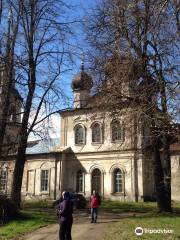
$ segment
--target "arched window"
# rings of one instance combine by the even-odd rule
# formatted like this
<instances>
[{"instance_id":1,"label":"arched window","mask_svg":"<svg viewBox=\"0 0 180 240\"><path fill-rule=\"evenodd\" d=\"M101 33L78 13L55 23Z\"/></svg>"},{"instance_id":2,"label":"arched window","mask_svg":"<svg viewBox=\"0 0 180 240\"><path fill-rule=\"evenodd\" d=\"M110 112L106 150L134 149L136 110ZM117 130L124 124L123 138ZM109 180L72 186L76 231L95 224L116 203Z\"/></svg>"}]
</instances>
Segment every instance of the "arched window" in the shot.
<instances>
[{"instance_id":1,"label":"arched window","mask_svg":"<svg viewBox=\"0 0 180 240\"><path fill-rule=\"evenodd\" d=\"M78 124L75 128L75 144L85 144L85 130L83 126L79 125Z\"/></svg>"},{"instance_id":2,"label":"arched window","mask_svg":"<svg viewBox=\"0 0 180 240\"><path fill-rule=\"evenodd\" d=\"M94 123L92 126L92 143L101 143L102 141L102 132L101 125L98 123Z\"/></svg>"},{"instance_id":3,"label":"arched window","mask_svg":"<svg viewBox=\"0 0 180 240\"><path fill-rule=\"evenodd\" d=\"M121 170L122 169L116 168L118 169L115 169L113 174L114 180L114 193L119 193L123 192L123 174Z\"/></svg>"},{"instance_id":4,"label":"arched window","mask_svg":"<svg viewBox=\"0 0 180 240\"><path fill-rule=\"evenodd\" d=\"M120 141L124 140L124 128L122 124L119 124L121 123L117 120L113 120L111 124L111 132L112 142Z\"/></svg>"},{"instance_id":5,"label":"arched window","mask_svg":"<svg viewBox=\"0 0 180 240\"><path fill-rule=\"evenodd\" d=\"M101 194L101 171L97 168L95 168L92 173L91 189L92 191L94 190L100 194Z\"/></svg>"},{"instance_id":6,"label":"arched window","mask_svg":"<svg viewBox=\"0 0 180 240\"><path fill-rule=\"evenodd\" d=\"M76 181L76 191L79 192L83 192L83 172L84 171L80 170L77 172Z\"/></svg>"}]
</instances>

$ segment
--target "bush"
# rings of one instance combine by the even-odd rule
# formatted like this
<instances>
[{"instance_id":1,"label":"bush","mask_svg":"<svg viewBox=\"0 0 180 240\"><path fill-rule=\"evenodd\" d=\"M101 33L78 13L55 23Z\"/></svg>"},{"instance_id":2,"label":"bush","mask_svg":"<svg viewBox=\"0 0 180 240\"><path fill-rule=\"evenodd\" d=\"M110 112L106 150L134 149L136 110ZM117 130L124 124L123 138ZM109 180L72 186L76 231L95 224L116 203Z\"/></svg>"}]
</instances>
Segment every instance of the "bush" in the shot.
<instances>
[{"instance_id":1,"label":"bush","mask_svg":"<svg viewBox=\"0 0 180 240\"><path fill-rule=\"evenodd\" d=\"M15 206L11 200L5 195L0 195L0 223L1 225L5 223L10 219L16 215L16 210Z\"/></svg>"}]
</instances>

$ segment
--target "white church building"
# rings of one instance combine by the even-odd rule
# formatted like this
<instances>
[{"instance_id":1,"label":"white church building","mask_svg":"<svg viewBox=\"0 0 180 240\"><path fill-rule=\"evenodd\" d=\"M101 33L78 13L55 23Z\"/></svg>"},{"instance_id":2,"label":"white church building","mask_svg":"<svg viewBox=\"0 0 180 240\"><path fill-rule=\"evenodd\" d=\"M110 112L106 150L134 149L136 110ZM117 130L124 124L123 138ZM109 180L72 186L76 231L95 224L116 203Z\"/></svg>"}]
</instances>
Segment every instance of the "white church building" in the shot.
<instances>
[{"instance_id":1,"label":"white church building","mask_svg":"<svg viewBox=\"0 0 180 240\"><path fill-rule=\"evenodd\" d=\"M132 118L132 113L133 109L127 108L122 110L119 114L114 115L103 108L98 108L95 103L98 101L98 96L91 96L92 81L91 77L86 73L82 64L80 73L72 80L72 87L74 94L74 108L64 110L59 112L61 120L60 135L60 139L54 139L30 142L27 151L27 160L25 166L23 178L22 195L24 199L57 199L63 190L80 193L87 197L95 190L103 197L114 200L126 201L149 200L155 198L155 193L152 168L152 163L150 155L143 150L146 143L142 133L142 128L138 126L135 130ZM172 164L172 198L175 200L180 200L180 149L179 145L174 145L171 152ZM5 193L9 193L11 189L11 184L14 165L13 156L12 154L7 161L0 161L0 171L1 176L0 191Z\"/></svg>"}]
</instances>

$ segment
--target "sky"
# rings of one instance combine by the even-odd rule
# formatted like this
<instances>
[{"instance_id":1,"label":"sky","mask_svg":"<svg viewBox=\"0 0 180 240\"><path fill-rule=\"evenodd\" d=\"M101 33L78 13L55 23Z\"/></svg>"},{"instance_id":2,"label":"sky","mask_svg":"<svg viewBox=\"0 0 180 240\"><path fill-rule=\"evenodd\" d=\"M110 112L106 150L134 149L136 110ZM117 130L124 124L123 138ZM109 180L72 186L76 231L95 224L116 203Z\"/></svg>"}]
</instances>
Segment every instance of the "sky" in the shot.
<instances>
[{"instance_id":1,"label":"sky","mask_svg":"<svg viewBox=\"0 0 180 240\"><path fill-rule=\"evenodd\" d=\"M61 106L59 106L59 109L65 108L72 107L73 103L73 93L71 88L71 84L72 80L76 74L78 74L80 70L81 58L82 52L86 52L88 47L88 46L85 40L85 34L83 30L81 21L83 18L92 7L92 5L96 2L93 0L85 0L87 1L79 0L66 0L66 4L71 4L72 8L68 13L68 19L77 20L77 22L72 25L73 33L74 31L74 37L69 41L74 45L73 60L73 65L71 66L72 70L62 76L62 87L64 92L65 92L69 99L69 101L65 103ZM52 117L51 115L49 133L50 138L59 138L60 136L60 118L59 114L54 114ZM30 135L29 138L30 141L39 138L32 135ZM87 64L88 59L85 55L85 68Z\"/></svg>"},{"instance_id":2,"label":"sky","mask_svg":"<svg viewBox=\"0 0 180 240\"><path fill-rule=\"evenodd\" d=\"M73 69L63 76L63 84L66 92L70 97L72 102L73 97L71 87L71 82L75 75L79 73L80 69L81 59L82 53L87 51L88 47L88 45L85 39L85 34L82 26L82 22L83 18L91 8L93 3L96 1L92 0L85 0L87 1L81 0L66 0L67 5L68 3L72 6L72 10L71 10L67 13L71 15L68 17L70 21L78 21L70 26L72 27L73 35L72 40L71 38L70 43L74 45L72 52L73 59L74 63L71 67ZM88 60L86 54L84 59L85 63L85 68L86 68Z\"/></svg>"},{"instance_id":3,"label":"sky","mask_svg":"<svg viewBox=\"0 0 180 240\"><path fill-rule=\"evenodd\" d=\"M76 58L74 55L74 63L72 71L71 71L63 77L66 78L63 82L65 82L64 87L64 89L70 98L71 103L70 104L72 107L73 99L73 93L71 87L71 82L74 76L79 73L80 69L81 58L80 58L83 51L86 52L88 47L87 43L85 40L85 33L83 32L82 23L78 23L74 25L75 37L74 42L77 47L75 51L76 51L77 55ZM68 3L68 2L74 6L72 14L72 18L80 20L83 18L92 7L95 2L95 0L71 0L66 2ZM57 114L52 117L52 127L50 131L50 137L55 138L61 137L60 136L60 116ZM85 68L88 61L87 57L85 55Z\"/></svg>"}]
</instances>

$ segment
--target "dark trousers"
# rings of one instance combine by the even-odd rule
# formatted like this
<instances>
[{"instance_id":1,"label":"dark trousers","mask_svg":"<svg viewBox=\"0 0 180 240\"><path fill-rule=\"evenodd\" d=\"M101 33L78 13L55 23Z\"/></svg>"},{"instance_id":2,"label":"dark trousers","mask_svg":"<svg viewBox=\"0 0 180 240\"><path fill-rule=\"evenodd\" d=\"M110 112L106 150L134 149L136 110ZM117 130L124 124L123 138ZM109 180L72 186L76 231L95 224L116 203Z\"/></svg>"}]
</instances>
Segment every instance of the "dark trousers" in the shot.
<instances>
[{"instance_id":1,"label":"dark trousers","mask_svg":"<svg viewBox=\"0 0 180 240\"><path fill-rule=\"evenodd\" d=\"M59 236L59 240L72 240L71 234L71 230L73 221L67 221L69 222L64 221L60 223Z\"/></svg>"}]
</instances>

